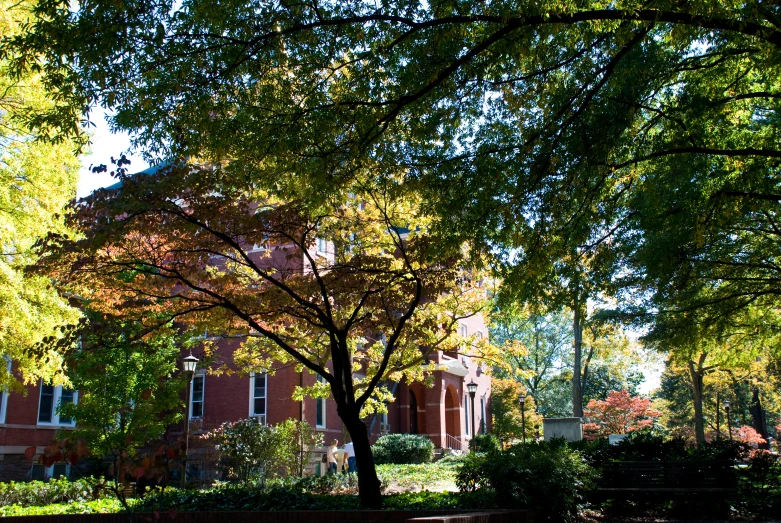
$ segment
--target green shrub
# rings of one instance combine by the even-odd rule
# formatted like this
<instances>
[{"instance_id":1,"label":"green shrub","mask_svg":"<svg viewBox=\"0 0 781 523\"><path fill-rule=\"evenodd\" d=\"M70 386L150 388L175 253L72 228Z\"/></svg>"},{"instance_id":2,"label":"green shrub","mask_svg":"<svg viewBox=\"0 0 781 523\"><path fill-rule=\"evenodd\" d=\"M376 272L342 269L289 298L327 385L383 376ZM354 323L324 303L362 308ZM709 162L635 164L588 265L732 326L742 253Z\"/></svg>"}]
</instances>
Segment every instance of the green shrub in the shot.
<instances>
[{"instance_id":1,"label":"green shrub","mask_svg":"<svg viewBox=\"0 0 781 523\"><path fill-rule=\"evenodd\" d=\"M736 497L736 504L740 507L741 511L755 516L776 518L781 511L781 457L763 450L754 450L748 459L749 466L740 468L738 473L739 481L739 491Z\"/></svg>"},{"instance_id":2,"label":"green shrub","mask_svg":"<svg viewBox=\"0 0 781 523\"><path fill-rule=\"evenodd\" d=\"M434 445L427 437L411 434L389 434L379 438L377 442L372 447L372 451L374 458L375 464L414 464L431 462L433 458Z\"/></svg>"},{"instance_id":3,"label":"green shrub","mask_svg":"<svg viewBox=\"0 0 781 523\"><path fill-rule=\"evenodd\" d=\"M462 491L470 492L486 490L494 493L502 508L521 508L533 511L537 520L570 521L575 517L579 505L594 482L596 472L584 460L580 452L569 448L563 440L516 445L505 451L496 451L485 454L470 454L458 473L456 483Z\"/></svg>"},{"instance_id":4,"label":"green shrub","mask_svg":"<svg viewBox=\"0 0 781 523\"><path fill-rule=\"evenodd\" d=\"M246 484L253 483L263 483L268 478L272 478L284 471L288 475L302 475L316 447L322 445L322 434L317 432L305 422L289 419L275 426L267 426L260 423L256 417L232 422L225 422L205 435L204 439L212 442L221 455L220 466L228 479Z\"/></svg>"},{"instance_id":5,"label":"green shrub","mask_svg":"<svg viewBox=\"0 0 781 523\"><path fill-rule=\"evenodd\" d=\"M318 495L333 494L358 494L358 480L356 474L327 474L323 476L310 476L302 478L297 478L292 482L287 482L287 486L303 493L309 493Z\"/></svg>"},{"instance_id":6,"label":"green shrub","mask_svg":"<svg viewBox=\"0 0 781 523\"><path fill-rule=\"evenodd\" d=\"M441 459L437 461L437 465L438 464L459 465L463 463L466 458L468 454L464 453L449 453L444 455Z\"/></svg>"},{"instance_id":7,"label":"green shrub","mask_svg":"<svg viewBox=\"0 0 781 523\"><path fill-rule=\"evenodd\" d=\"M76 501L65 503L59 503L42 506L24 506L18 505L0 506L0 517L47 515L70 514L114 513L120 512L123 510L119 501L115 499L100 499L91 501Z\"/></svg>"},{"instance_id":8,"label":"green shrub","mask_svg":"<svg viewBox=\"0 0 781 523\"><path fill-rule=\"evenodd\" d=\"M749 447L743 443L737 441L719 440L709 442L696 446L679 438L668 438L645 431L637 431L615 445L610 445L607 440L583 441L569 444L570 448L581 450L588 463L600 469L606 461L664 461L668 460L721 461L745 461L748 457Z\"/></svg>"},{"instance_id":9,"label":"green shrub","mask_svg":"<svg viewBox=\"0 0 781 523\"><path fill-rule=\"evenodd\" d=\"M501 445L499 440L494 434L477 434L469 441L469 447L472 452L482 453L500 450Z\"/></svg>"},{"instance_id":10,"label":"green shrub","mask_svg":"<svg viewBox=\"0 0 781 523\"><path fill-rule=\"evenodd\" d=\"M19 482L0 483L0 506L17 505L21 507L36 506L43 506L52 504L82 502L110 496L108 492L96 487L100 481L93 478L89 478L73 481L63 478L49 480L45 482L41 481Z\"/></svg>"},{"instance_id":11,"label":"green shrub","mask_svg":"<svg viewBox=\"0 0 781 523\"><path fill-rule=\"evenodd\" d=\"M220 464L229 479L243 483L265 479L269 475L273 475L281 465L281 455L282 443L278 434L272 427L261 424L257 418L250 418L236 421L223 423L218 427L207 434L206 439L213 441L222 458Z\"/></svg>"},{"instance_id":12,"label":"green shrub","mask_svg":"<svg viewBox=\"0 0 781 523\"><path fill-rule=\"evenodd\" d=\"M317 447L321 447L323 443L323 434L304 421L295 420L291 418L274 426L273 430L277 433L278 440L281 445L280 452L280 464L285 468L287 475L303 477L307 467Z\"/></svg>"}]
</instances>

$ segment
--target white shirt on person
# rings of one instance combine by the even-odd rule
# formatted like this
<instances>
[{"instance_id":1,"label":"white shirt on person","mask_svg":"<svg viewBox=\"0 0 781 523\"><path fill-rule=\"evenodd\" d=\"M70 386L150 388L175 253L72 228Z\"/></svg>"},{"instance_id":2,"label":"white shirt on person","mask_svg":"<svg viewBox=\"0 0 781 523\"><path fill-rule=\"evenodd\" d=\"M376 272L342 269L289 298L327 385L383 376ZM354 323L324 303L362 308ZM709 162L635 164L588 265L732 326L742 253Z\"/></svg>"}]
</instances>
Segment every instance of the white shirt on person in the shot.
<instances>
[{"instance_id":1,"label":"white shirt on person","mask_svg":"<svg viewBox=\"0 0 781 523\"><path fill-rule=\"evenodd\" d=\"M348 458L353 457L355 457L355 453L354 449L353 444L354 443L350 442L344 445L345 452Z\"/></svg>"},{"instance_id":2,"label":"white shirt on person","mask_svg":"<svg viewBox=\"0 0 781 523\"><path fill-rule=\"evenodd\" d=\"M339 448L336 445L328 447L327 452L327 462L330 463L338 463L337 457Z\"/></svg>"}]
</instances>

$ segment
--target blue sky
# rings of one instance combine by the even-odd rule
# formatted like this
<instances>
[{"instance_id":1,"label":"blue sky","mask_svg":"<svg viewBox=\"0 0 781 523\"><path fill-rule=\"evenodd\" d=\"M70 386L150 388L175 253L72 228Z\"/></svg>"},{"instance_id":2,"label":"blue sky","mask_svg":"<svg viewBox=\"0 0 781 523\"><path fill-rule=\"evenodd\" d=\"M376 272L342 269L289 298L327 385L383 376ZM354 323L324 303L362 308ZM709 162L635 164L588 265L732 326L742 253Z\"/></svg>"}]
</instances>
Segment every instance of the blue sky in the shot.
<instances>
[{"instance_id":1,"label":"blue sky","mask_svg":"<svg viewBox=\"0 0 781 523\"><path fill-rule=\"evenodd\" d=\"M82 198L98 188L112 185L115 181L108 172L95 174L90 171L90 165L106 164L111 172L110 157L117 157L123 153L128 153L130 149L130 139L126 133L111 133L105 118L105 111L96 108L91 115L95 127L90 130L92 144L90 148L90 153L82 158L82 166L80 172L80 177L77 189L77 196ZM149 166L139 155L129 154L127 158L131 159L130 171L140 171Z\"/></svg>"}]
</instances>

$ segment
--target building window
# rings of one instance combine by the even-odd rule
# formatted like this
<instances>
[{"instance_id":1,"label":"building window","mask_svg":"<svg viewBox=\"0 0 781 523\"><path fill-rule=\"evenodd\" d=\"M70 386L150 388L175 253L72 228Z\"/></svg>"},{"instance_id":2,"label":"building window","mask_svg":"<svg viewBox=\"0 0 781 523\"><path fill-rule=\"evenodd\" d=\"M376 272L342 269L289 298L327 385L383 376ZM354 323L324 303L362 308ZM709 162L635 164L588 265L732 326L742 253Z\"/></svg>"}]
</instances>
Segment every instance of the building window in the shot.
<instances>
[{"instance_id":1,"label":"building window","mask_svg":"<svg viewBox=\"0 0 781 523\"><path fill-rule=\"evenodd\" d=\"M316 398L316 428L326 428L326 398ZM325 377L324 379L319 373L316 377L317 382L322 383L326 383Z\"/></svg>"},{"instance_id":2,"label":"building window","mask_svg":"<svg viewBox=\"0 0 781 523\"><path fill-rule=\"evenodd\" d=\"M62 476L69 478L70 470L70 465L65 463L57 463L48 467L42 464L33 464L30 473L30 480L37 480L41 481L52 478L56 479Z\"/></svg>"},{"instance_id":3,"label":"building window","mask_svg":"<svg viewBox=\"0 0 781 523\"><path fill-rule=\"evenodd\" d=\"M252 373L250 377L250 416L259 418L261 424L266 424L267 404L267 374L263 373Z\"/></svg>"},{"instance_id":4,"label":"building window","mask_svg":"<svg viewBox=\"0 0 781 523\"><path fill-rule=\"evenodd\" d=\"M34 481L43 481L46 477L46 467L41 464L33 464L30 474L30 479Z\"/></svg>"},{"instance_id":5,"label":"building window","mask_svg":"<svg viewBox=\"0 0 781 523\"><path fill-rule=\"evenodd\" d=\"M380 414L379 418L380 422L380 434L390 434L390 425L389 425L387 409L389 407L387 403L385 404L386 412Z\"/></svg>"},{"instance_id":6,"label":"building window","mask_svg":"<svg viewBox=\"0 0 781 523\"><path fill-rule=\"evenodd\" d=\"M480 401L481 417L481 423L480 430L482 434L486 434L486 401L485 397L482 397Z\"/></svg>"},{"instance_id":7,"label":"building window","mask_svg":"<svg viewBox=\"0 0 781 523\"><path fill-rule=\"evenodd\" d=\"M191 400L190 411L190 419L203 417L204 407L204 397L205 375L195 375L191 382L191 387L190 396Z\"/></svg>"},{"instance_id":8,"label":"building window","mask_svg":"<svg viewBox=\"0 0 781 523\"><path fill-rule=\"evenodd\" d=\"M4 390L0 390L0 423L5 423L8 397L8 393Z\"/></svg>"},{"instance_id":9,"label":"building window","mask_svg":"<svg viewBox=\"0 0 781 523\"><path fill-rule=\"evenodd\" d=\"M460 335L465 338L466 337L468 332L467 327L466 325L461 324L460 327ZM467 353L467 347L465 343L462 343L459 348L459 350L462 355Z\"/></svg>"},{"instance_id":10,"label":"building window","mask_svg":"<svg viewBox=\"0 0 781 523\"><path fill-rule=\"evenodd\" d=\"M7 406L8 398L8 391L4 389L0 389L0 423L5 423L6 419ZM11 363L10 359L7 363L7 371L10 377L11 369Z\"/></svg>"},{"instance_id":11,"label":"building window","mask_svg":"<svg viewBox=\"0 0 781 523\"><path fill-rule=\"evenodd\" d=\"M316 248L318 253L326 253L327 251L327 241L324 239L320 238L316 238Z\"/></svg>"},{"instance_id":12,"label":"building window","mask_svg":"<svg viewBox=\"0 0 781 523\"><path fill-rule=\"evenodd\" d=\"M66 425L73 426L74 422L70 417L60 416L59 411L61 406L71 403L78 403L78 392L69 389L65 389L61 386L55 386L42 384L40 392L38 420L38 425Z\"/></svg>"},{"instance_id":13,"label":"building window","mask_svg":"<svg viewBox=\"0 0 781 523\"><path fill-rule=\"evenodd\" d=\"M470 434L470 419L469 403L469 399L468 395L464 395L464 400L465 424L465 433L468 437Z\"/></svg>"}]
</instances>

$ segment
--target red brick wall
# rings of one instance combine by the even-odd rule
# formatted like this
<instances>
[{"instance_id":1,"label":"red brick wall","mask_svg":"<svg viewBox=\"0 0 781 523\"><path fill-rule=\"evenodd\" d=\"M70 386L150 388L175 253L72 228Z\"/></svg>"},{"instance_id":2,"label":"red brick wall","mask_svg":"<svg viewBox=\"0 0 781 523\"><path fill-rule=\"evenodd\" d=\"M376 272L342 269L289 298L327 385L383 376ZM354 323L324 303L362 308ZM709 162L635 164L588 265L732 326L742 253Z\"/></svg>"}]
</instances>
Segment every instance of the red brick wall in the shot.
<instances>
[{"instance_id":1,"label":"red brick wall","mask_svg":"<svg viewBox=\"0 0 781 523\"><path fill-rule=\"evenodd\" d=\"M524 523L533 521L527 511L508 511L500 510L476 512L471 514L467 511L446 510L436 511L422 510L418 511L302 511L280 512L179 512L172 518L166 513L161 514L160 520L175 523L294 523L306 522L327 523L400 523L411 522L416 518L442 516L433 522L472 523ZM14 523L126 523L128 519L126 514L94 514L78 515L41 516L18 516L13 519ZM452 517L456 515L461 515L456 520ZM140 516L140 520L145 521L144 516ZM151 514L147 516L152 520Z\"/></svg>"}]
</instances>

